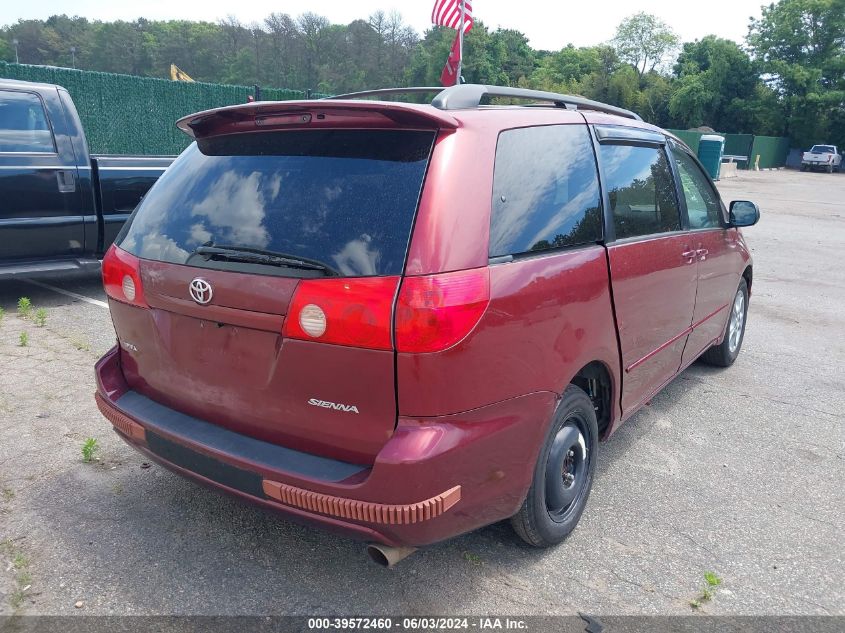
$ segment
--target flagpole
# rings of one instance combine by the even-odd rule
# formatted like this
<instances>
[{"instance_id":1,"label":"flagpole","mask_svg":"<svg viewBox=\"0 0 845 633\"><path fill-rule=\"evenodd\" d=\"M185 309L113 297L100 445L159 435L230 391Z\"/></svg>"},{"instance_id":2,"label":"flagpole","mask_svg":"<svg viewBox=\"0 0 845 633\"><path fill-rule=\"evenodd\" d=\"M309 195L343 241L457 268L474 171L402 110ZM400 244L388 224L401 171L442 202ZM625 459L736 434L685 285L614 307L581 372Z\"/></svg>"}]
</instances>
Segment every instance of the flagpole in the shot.
<instances>
[{"instance_id":1,"label":"flagpole","mask_svg":"<svg viewBox=\"0 0 845 633\"><path fill-rule=\"evenodd\" d=\"M457 65L456 85L461 84L463 49L464 32L465 22L465 0L461 0L461 16L459 26L459 57Z\"/></svg>"}]
</instances>

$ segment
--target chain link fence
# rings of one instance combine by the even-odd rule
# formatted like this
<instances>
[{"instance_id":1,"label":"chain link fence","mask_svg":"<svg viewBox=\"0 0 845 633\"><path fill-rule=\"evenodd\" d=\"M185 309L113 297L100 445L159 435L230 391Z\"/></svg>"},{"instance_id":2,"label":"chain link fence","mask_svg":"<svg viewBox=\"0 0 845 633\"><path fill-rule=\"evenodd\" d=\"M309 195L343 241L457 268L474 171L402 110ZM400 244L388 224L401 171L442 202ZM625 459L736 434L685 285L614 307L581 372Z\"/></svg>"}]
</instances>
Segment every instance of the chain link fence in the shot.
<instances>
[{"instance_id":1,"label":"chain link fence","mask_svg":"<svg viewBox=\"0 0 845 633\"><path fill-rule=\"evenodd\" d=\"M56 84L66 88L76 104L92 153L114 154L172 155L181 152L191 140L175 127L175 121L183 116L199 111L222 106L246 103L255 92L255 87L194 82L179 82L162 79L43 66L16 64L0 62L0 77L21 80ZM305 91L261 87L259 96L265 101L305 99ZM327 95L314 93L310 97L317 98Z\"/></svg>"}]
</instances>

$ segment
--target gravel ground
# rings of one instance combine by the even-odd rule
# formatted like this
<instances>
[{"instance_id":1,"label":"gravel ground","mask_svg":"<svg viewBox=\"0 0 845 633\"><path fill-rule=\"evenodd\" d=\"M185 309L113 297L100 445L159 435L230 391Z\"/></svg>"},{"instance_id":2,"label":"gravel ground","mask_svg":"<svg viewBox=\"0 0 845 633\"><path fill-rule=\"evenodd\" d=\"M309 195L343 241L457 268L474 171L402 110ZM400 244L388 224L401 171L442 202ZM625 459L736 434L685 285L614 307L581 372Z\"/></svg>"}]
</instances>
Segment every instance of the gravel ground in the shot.
<instances>
[{"instance_id":1,"label":"gravel ground","mask_svg":"<svg viewBox=\"0 0 845 633\"><path fill-rule=\"evenodd\" d=\"M545 552L524 547L502 523L418 552L391 571L370 564L360 543L300 526L195 485L153 465L118 440L93 403L93 363L115 340L107 309L27 282L0 282L0 429L0 614L574 614L691 614L689 602L701 592L707 570L716 573L723 582L700 611L711 614L845 614L845 492L845 431L845 339L841 322L845 299L845 268L835 263L845 248L845 176L781 171L745 174L719 184L725 199L753 199L761 205L763 221L745 232L755 256L755 275L748 329L742 354L732 369L720 371L696 364L680 376L603 446L589 507L576 531L563 545ZM55 287L102 302L104 298L97 278L48 281ZM16 299L25 295L48 312L45 328L15 315ZM98 461L83 463L80 448L86 437L98 439ZM28 332L29 346L18 345L23 331Z\"/></svg>"}]
</instances>

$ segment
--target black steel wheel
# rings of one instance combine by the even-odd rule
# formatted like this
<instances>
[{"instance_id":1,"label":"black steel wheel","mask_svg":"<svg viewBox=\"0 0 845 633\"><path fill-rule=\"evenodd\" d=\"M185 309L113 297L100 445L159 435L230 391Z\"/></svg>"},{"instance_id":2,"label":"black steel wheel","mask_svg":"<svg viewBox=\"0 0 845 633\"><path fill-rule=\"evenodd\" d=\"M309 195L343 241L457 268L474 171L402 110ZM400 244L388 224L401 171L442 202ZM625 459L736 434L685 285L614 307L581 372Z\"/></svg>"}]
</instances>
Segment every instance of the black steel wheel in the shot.
<instances>
[{"instance_id":1,"label":"black steel wheel","mask_svg":"<svg viewBox=\"0 0 845 633\"><path fill-rule=\"evenodd\" d=\"M584 391L571 384L566 390L557 408L536 465L532 483L521 509L511 520L514 529L525 542L537 547L547 547L561 542L574 530L585 508L592 484L597 454L598 438L597 422L593 403Z\"/></svg>"}]
</instances>

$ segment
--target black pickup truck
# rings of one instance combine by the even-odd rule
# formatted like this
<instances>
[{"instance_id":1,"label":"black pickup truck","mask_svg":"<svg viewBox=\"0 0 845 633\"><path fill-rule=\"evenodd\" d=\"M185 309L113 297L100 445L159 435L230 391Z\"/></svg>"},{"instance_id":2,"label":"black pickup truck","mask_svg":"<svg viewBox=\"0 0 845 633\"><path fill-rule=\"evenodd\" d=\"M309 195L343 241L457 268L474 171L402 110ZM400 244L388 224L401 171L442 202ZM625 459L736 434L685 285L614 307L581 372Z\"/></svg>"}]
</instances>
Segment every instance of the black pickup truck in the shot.
<instances>
[{"instance_id":1,"label":"black pickup truck","mask_svg":"<svg viewBox=\"0 0 845 633\"><path fill-rule=\"evenodd\" d=\"M140 199L170 164L175 157L90 155L78 113L68 92L57 85L0 79L0 278L98 269L100 256L105 252Z\"/></svg>"}]
</instances>

